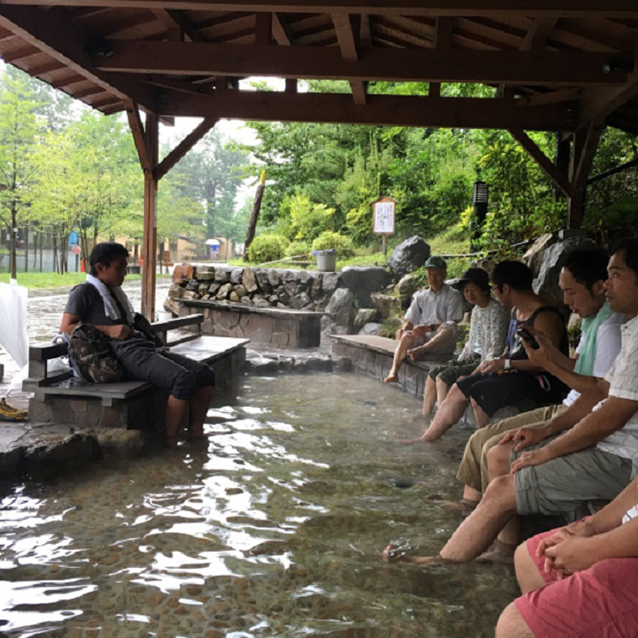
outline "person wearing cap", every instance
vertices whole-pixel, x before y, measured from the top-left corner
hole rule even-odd
[[[508,260],[497,263],[492,274],[493,292],[498,301],[511,312],[507,346],[501,357],[482,363],[477,373],[456,382],[424,433],[419,439],[408,440],[403,443],[432,442],[439,438],[462,417],[468,404],[472,405],[477,428],[483,428],[498,409],[507,406],[514,406],[523,401],[534,407],[560,402],[566,392],[565,384],[530,361],[523,345],[520,328],[532,328],[547,337],[550,342],[564,354],[568,353],[568,340],[563,318],[556,307],[535,293],[532,288],[533,274],[530,268],[522,262]]]
[[[406,356],[415,359],[423,358],[427,354],[452,355],[456,346],[457,324],[462,318],[462,298],[459,292],[445,283],[447,272],[447,264],[441,257],[432,256],[424,263],[430,288],[416,293],[405,317],[405,324],[396,332],[399,343],[394,355],[392,368],[384,383],[398,383],[398,371]]]
[[[463,350],[457,360],[452,360],[445,365],[431,369],[425,382],[423,412],[426,416],[431,412],[436,401],[440,406],[446,397],[450,387],[460,378],[474,373],[481,361],[497,358],[502,353],[506,343],[509,314],[502,305],[491,296],[491,288],[487,272],[481,268],[472,267],[465,272],[459,281],[466,299],[473,307],[471,318],[469,336]]]

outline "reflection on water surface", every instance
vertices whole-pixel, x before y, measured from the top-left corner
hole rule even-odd
[[[132,461],[104,461],[92,471],[59,480],[55,485],[21,487],[4,499],[0,520],[0,631],[9,636],[121,637],[136,636],[233,636],[327,636],[351,638],[491,636],[499,612],[517,594],[513,575],[507,567],[480,565],[385,565],[379,557],[388,541],[408,540],[424,552],[436,552],[460,520],[437,503],[441,498],[458,498],[461,488],[453,477],[469,430],[456,429],[437,445],[406,447],[395,444],[396,438],[417,435],[421,428],[417,400],[373,380],[346,374],[243,379],[236,397],[218,396],[207,417],[208,447],[185,446]]]

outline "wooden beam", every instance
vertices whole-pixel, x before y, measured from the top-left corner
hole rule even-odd
[[[545,48],[549,34],[554,28],[558,19],[557,17],[543,17],[536,18],[527,32],[519,48],[520,51],[540,51]]]
[[[157,164],[159,144],[158,118],[153,114],[148,114],[146,124],[146,141],[148,145],[148,157],[151,164],[151,175],[149,180],[145,171],[144,188],[144,229],[142,251],[143,262],[142,273],[142,314],[151,322],[155,320],[155,299],[157,252],[157,182],[152,175],[153,170]]]
[[[510,133],[515,139],[562,192],[569,198],[572,188],[566,175],[560,172],[552,162],[542,151],[530,137],[522,129],[510,129]]]
[[[51,82],[50,86],[55,89],[60,89],[64,87],[69,86],[73,84],[87,81],[83,75],[76,74]]]
[[[628,71],[614,66],[619,55],[608,53],[571,53],[545,52],[541,54],[510,52],[505,56],[499,51],[463,51],[456,49],[444,53],[430,50],[373,48],[362,50],[358,61],[343,60],[339,48],[300,47],[296,56],[286,47],[271,47],[206,43],[153,42],[117,41],[112,43],[114,54],[108,58],[95,58],[94,63],[102,71],[129,73],[156,73],[186,75],[269,76],[326,79],[395,81],[429,81],[561,85],[616,85],[626,83]],[[612,67],[609,73],[602,72],[606,65]]]
[[[579,116],[579,125],[584,126],[594,121],[606,118],[614,111],[638,95],[638,51],[634,60],[634,67],[633,71],[629,76],[625,85],[617,88],[610,88],[604,91],[591,89],[586,93],[581,102],[581,106]]]
[[[365,105],[367,102],[367,82],[357,81],[353,81],[349,83],[351,88],[353,99],[355,104],[360,105]]]
[[[282,15],[275,13],[273,16],[273,34],[275,39],[279,45],[289,46],[294,44],[294,39],[291,31],[288,25],[286,18]]]
[[[349,61],[354,61],[358,60],[358,54],[352,25],[349,14],[333,14],[332,19],[343,59]]]
[[[518,98],[517,102],[521,104],[530,106],[560,103],[577,100],[581,98],[584,94],[584,89],[578,88],[570,88],[568,89],[561,89],[544,93],[536,93],[532,95]]]
[[[64,9],[52,8],[44,17],[38,7],[29,7],[9,6],[0,4],[0,27],[11,30],[28,44],[37,48],[76,73],[84,76],[121,100],[132,99],[151,111],[156,108],[154,92],[149,88],[145,88],[127,78],[113,78],[96,70],[91,61],[84,53],[83,47],[90,35],[72,23]]]
[[[25,58],[41,53],[40,49],[34,46],[28,46],[9,53],[5,53],[2,57],[3,61],[8,64],[12,63]]]
[[[39,6],[138,8],[152,9],[157,8],[197,11],[227,12],[232,11],[330,14],[337,12],[380,15],[454,16],[475,17],[479,16],[504,17],[532,17],[536,16],[586,18],[633,18],[636,13],[635,0],[613,0],[603,3],[598,0],[582,0],[578,2],[570,0],[455,0],[448,2],[444,0],[323,0],[310,3],[306,0],[280,0],[276,2],[249,0],[3,0],[3,4],[32,4],[36,1]]]
[[[605,127],[603,118],[590,123],[585,132],[582,128],[575,137],[574,148],[574,160],[572,164],[572,192],[567,203],[567,227],[577,229],[581,227],[583,218],[586,194],[587,181],[600,138]]]
[[[167,29],[176,28],[185,35],[192,41],[197,42],[202,42],[206,40],[189,19],[181,11],[173,10],[158,9],[153,11],[157,18],[160,19]]]
[[[267,46],[271,43],[273,31],[273,17],[272,13],[256,13],[255,30],[255,44],[262,46]]]
[[[285,92],[288,93],[297,93],[298,87],[298,80],[289,78],[285,80]]]
[[[138,106],[130,100],[126,100],[125,105],[130,128],[132,133],[139,160],[146,179],[148,180],[153,178],[153,171],[154,167],[151,161],[147,144],[147,136],[139,112]]]
[[[163,97],[162,115],[229,118],[271,121],[294,121],[403,126],[483,128],[513,128],[529,130],[573,130],[575,123],[569,112],[565,112],[559,104],[536,107],[517,107],[514,102],[503,99],[471,98],[458,98],[432,99],[420,96],[368,95],[366,106],[354,105],[349,94],[291,93],[251,91],[225,91],[212,96],[198,96],[168,91]]]
[[[206,118],[198,125],[158,164],[154,171],[154,179],[159,182],[186,154],[218,121],[216,118]]]

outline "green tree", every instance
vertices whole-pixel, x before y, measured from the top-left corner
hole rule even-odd
[[[18,230],[29,207],[32,187],[35,177],[35,173],[32,159],[36,136],[41,130],[36,115],[38,105],[31,84],[23,73],[11,67],[6,67],[0,79],[0,218],[10,238],[10,265],[11,277],[17,278],[16,255],[16,246]]]

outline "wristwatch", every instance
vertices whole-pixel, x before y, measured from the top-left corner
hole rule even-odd
[[[512,368],[511,363],[511,359],[505,359],[504,362],[504,369],[505,371],[513,369]]]

